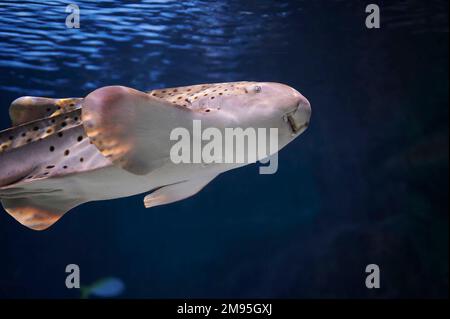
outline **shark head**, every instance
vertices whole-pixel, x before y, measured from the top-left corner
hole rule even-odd
[[[277,128],[279,133],[279,145],[283,147],[306,130],[309,124],[311,113],[311,107],[308,100],[296,90],[285,84],[269,82],[232,82],[226,83],[207,84],[151,91],[152,96],[202,115],[200,119],[208,124],[221,123],[225,126],[232,127]]]
[[[218,88],[209,88],[207,93],[202,93],[198,100],[193,103],[193,108],[199,107],[207,112],[212,116],[219,116],[222,118],[229,119],[229,123],[233,126],[261,128],[277,128],[279,136],[279,144],[281,147],[287,144],[306,130],[309,124],[311,113],[311,107],[309,101],[301,94],[296,90],[291,87],[281,83],[261,82],[239,82],[222,85]]]

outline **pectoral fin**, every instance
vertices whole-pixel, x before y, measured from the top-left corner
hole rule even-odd
[[[196,194],[200,191],[211,181],[218,175],[215,174],[211,175],[197,178],[175,184],[170,185],[160,188],[148,195],[144,199],[144,204],[146,208],[172,203],[181,200],[185,199],[192,196]]]
[[[87,135],[100,152],[117,166],[137,175],[144,175],[148,173],[162,162],[167,161],[170,147],[170,131],[176,127],[184,127],[192,122],[185,117],[187,111],[176,107],[171,103],[156,98],[145,93],[130,88],[119,86],[111,86],[98,89],[88,95],[83,102],[82,114],[83,124]]]
[[[77,199],[65,197],[61,192],[44,192],[40,193],[28,192],[23,191],[21,195],[13,190],[14,191],[9,194],[3,191],[1,202],[5,210],[14,218],[23,225],[34,230],[43,230],[49,227],[61,218],[67,211],[83,202],[83,201]]]

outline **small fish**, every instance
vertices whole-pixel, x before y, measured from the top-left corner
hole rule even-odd
[[[86,202],[124,197],[151,191],[144,199],[146,208],[170,203],[190,197],[197,193],[222,172],[248,164],[231,163],[193,164],[177,164],[171,161],[169,136],[174,128],[191,128],[194,121],[201,122],[203,127],[215,127],[223,133],[226,128],[278,128],[278,151],[306,130],[310,121],[311,108],[307,99],[296,90],[284,84],[264,82],[233,82],[197,85],[163,89],[144,92],[121,86],[111,86],[98,89],[83,98],[54,99],[38,97],[22,97],[14,101],[9,108],[13,127],[0,132],[0,200],[6,211],[23,225],[35,230],[42,230],[48,228],[70,209]]]
[[[101,297],[104,298],[108,298],[115,297],[119,295],[124,291],[125,287],[123,281],[118,278],[112,277],[101,279],[95,282],[91,285],[86,287],[81,287],[81,299],[87,299],[91,296]]]

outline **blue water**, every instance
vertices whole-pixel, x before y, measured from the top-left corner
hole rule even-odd
[[[18,96],[81,97],[101,86],[119,84],[142,90],[199,83],[247,80],[284,82],[299,90],[311,101],[313,112],[310,129],[279,153],[279,169],[276,175],[259,175],[255,164],[221,175],[195,197],[176,203],[147,210],[142,206],[143,195],[103,202],[88,203],[74,209],[49,230],[37,232],[26,229],[0,210],[0,297],[78,298],[81,292],[65,288],[65,265],[75,263],[80,266],[82,284],[88,285],[101,278],[114,276],[121,279],[126,286],[121,298],[203,297],[282,297],[295,298],[348,297],[448,297],[448,1],[378,1],[381,9],[381,30],[368,30],[365,26],[365,4],[361,1],[237,1],[79,1],[81,12],[80,29],[66,29],[66,1],[0,1],[0,127],[8,128],[8,104]],[[365,286],[365,266],[372,263],[379,264],[382,276],[380,289],[368,290]]]

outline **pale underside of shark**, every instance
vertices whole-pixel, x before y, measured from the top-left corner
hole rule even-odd
[[[222,130],[228,127],[278,127],[280,149],[305,130],[308,125],[311,111],[309,103],[301,94],[287,85],[263,82],[235,82],[226,83],[206,84],[141,92],[127,87],[117,86],[100,88],[84,98],[72,98],[56,99],[36,97],[23,97],[16,100],[10,105],[11,128],[0,132],[0,200],[6,211],[23,225],[36,230],[46,229],[72,208],[89,201],[113,199],[153,191],[143,199],[146,208],[178,201],[194,195],[219,174],[243,164],[175,164],[169,159],[170,131],[176,127],[191,128],[193,120],[201,120],[205,126],[216,127]]]

